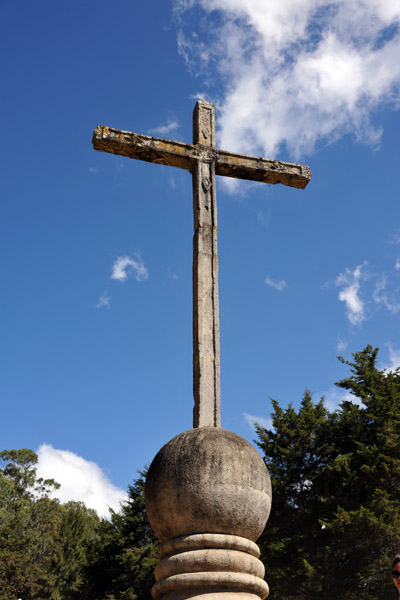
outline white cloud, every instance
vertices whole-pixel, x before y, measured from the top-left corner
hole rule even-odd
[[[382,304],[387,310],[393,314],[397,314],[400,309],[400,304],[394,297],[392,292],[388,291],[388,283],[385,274],[382,274],[377,281],[374,288],[373,297],[374,301],[378,304]]]
[[[191,94],[190,97],[193,100],[206,100],[210,101],[209,98],[209,94],[206,92],[196,92],[198,93]]]
[[[102,308],[107,307],[105,308],[110,309],[111,305],[111,299],[109,295],[105,293],[106,294],[101,295],[98,301],[95,305],[95,307],[99,309]]]
[[[364,406],[359,398],[356,397],[348,391],[335,387],[319,395],[324,398],[324,402],[325,406],[330,412],[334,412],[335,410],[339,409],[342,401],[348,401],[359,406]]]
[[[348,343],[346,340],[340,339],[339,339],[337,343],[337,352],[342,353],[347,349]]]
[[[268,218],[265,214],[261,209],[259,209],[256,214],[257,220],[259,223],[265,226],[268,226]]]
[[[54,479],[62,486],[51,495],[57,498],[63,503],[72,500],[84,502],[87,507],[95,509],[101,517],[109,517],[109,507],[119,512],[121,502],[127,500],[127,493],[112,484],[97,464],[86,460],[70,451],[56,449],[47,444],[42,444],[37,452],[39,458],[37,470],[37,475],[45,479]]]
[[[399,245],[400,243],[400,230],[399,230],[389,238],[388,243],[394,245]]]
[[[97,175],[99,172],[98,168],[96,167],[89,167],[89,172],[94,175]]]
[[[392,344],[388,342],[386,345],[388,347],[389,351],[389,362],[382,365],[380,368],[389,371],[393,371],[400,367],[400,349],[396,348]]]
[[[154,128],[149,130],[150,135],[162,136],[167,135],[174,131],[180,127],[179,122],[175,119],[168,119],[167,123],[164,125],[160,125]]]
[[[169,182],[172,189],[176,189],[177,188],[176,179],[174,175],[174,170],[170,169],[169,172]]]
[[[400,258],[398,258],[396,259],[395,268],[396,270],[400,270]]]
[[[124,256],[118,257],[113,266],[112,271],[111,278],[120,281],[125,281],[131,271],[137,281],[144,281],[148,279],[148,271],[143,262],[139,254],[136,254],[134,259],[128,256]]]
[[[365,273],[361,270],[366,263],[365,263],[357,266],[353,271],[347,268],[344,273],[339,274],[335,282],[337,287],[343,287],[338,296],[339,300],[345,303],[347,316],[350,322],[354,325],[360,325],[365,319],[365,305],[360,296],[361,281],[367,277]]]
[[[276,157],[286,145],[285,154],[296,158],[311,153],[317,142],[331,142],[350,132],[358,139],[377,146],[382,130],[373,124],[372,113],[382,105],[399,108],[400,74],[400,3],[393,0],[364,0],[360,2],[345,0],[271,0],[265,3],[258,0],[175,0],[174,6],[179,29],[177,47],[194,74],[209,77],[211,60],[215,65],[224,89],[218,105],[218,145],[227,150]],[[208,18],[202,20],[194,10],[200,8],[206,12]],[[186,26],[184,19],[192,14],[196,18]]]
[[[269,286],[279,291],[283,291],[287,286],[287,284],[285,280],[276,281],[270,278],[271,277],[266,277],[264,281]]]
[[[244,419],[251,428],[254,429],[255,425],[257,424],[264,428],[269,430],[273,429],[272,419],[259,416],[257,416],[251,415],[247,413],[243,413],[243,415]]]
[[[179,278],[177,274],[171,271],[168,271],[168,278],[171,280],[175,281],[179,280]]]

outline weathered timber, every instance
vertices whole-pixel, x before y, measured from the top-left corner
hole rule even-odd
[[[221,423],[220,412],[220,349],[219,326],[218,269],[217,242],[217,210],[215,176],[215,165],[213,161],[195,160],[192,170],[194,230],[193,245],[193,394],[194,398],[193,427],[207,426],[220,427]],[[214,107],[207,102],[197,102],[193,116],[193,144],[203,144],[204,148],[212,150],[215,145]]]
[[[145,161],[186,169],[192,173],[194,226],[193,249],[193,392],[194,398],[193,427],[220,427],[220,355],[217,240],[217,210],[215,176],[218,175],[283,185],[304,189],[311,178],[311,172],[308,166],[226,152],[215,148],[215,126],[214,105],[204,101],[198,101],[193,114],[193,145],[111,128],[106,126],[98,126],[93,133],[93,149]]]
[[[220,150],[202,143],[188,144],[116,129],[105,126],[98,126],[94,132],[92,140],[94,149],[145,161],[185,169],[192,172],[198,161],[215,163],[215,174],[230,177],[257,181],[272,184],[280,184],[304,190],[311,178],[311,172],[308,166],[269,159],[250,156]]]

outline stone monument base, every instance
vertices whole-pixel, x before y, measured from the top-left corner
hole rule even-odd
[[[159,551],[160,561],[155,569],[156,584],[152,588],[153,600],[265,600],[269,591],[267,583],[263,579],[265,573],[256,541],[264,528],[271,506],[271,486],[268,472],[260,455],[246,440],[229,431],[214,427],[201,427],[181,433],[163,447],[152,462],[148,472],[145,491],[147,512],[153,529],[163,544]]]
[[[260,553],[257,544],[245,538],[233,535],[219,534],[196,534],[176,538],[165,543],[160,549],[159,554],[160,561],[156,567],[155,572],[156,583],[152,590],[152,595],[155,600],[229,600],[252,600],[259,599],[264,600],[268,594],[268,586],[263,579],[265,572],[264,566],[258,559]]]

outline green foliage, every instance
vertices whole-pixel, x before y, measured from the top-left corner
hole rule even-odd
[[[72,600],[81,598],[86,585],[85,576],[85,570],[93,558],[94,547],[98,540],[98,528],[100,520],[96,512],[88,508],[81,502],[72,501],[60,506],[61,517],[58,535],[57,556],[53,566],[57,588],[59,592],[61,600]]]
[[[37,455],[31,450],[21,449],[0,451],[0,596],[1,600],[82,600],[150,600],[158,544],[148,522],[144,500],[144,477],[143,473],[129,488],[129,496],[120,513],[111,511],[111,520],[100,520],[95,511],[88,509],[81,502],[69,502],[63,505],[50,497],[51,492],[59,486],[52,480],[44,480],[36,476]]]
[[[380,371],[376,368],[377,351],[368,346],[362,351],[353,355],[354,361],[339,360],[351,368],[351,375],[336,384],[352,394],[363,404],[357,405],[346,400],[341,403],[340,409],[332,413],[325,408],[323,399],[314,404],[309,392],[305,393],[298,412],[291,406],[283,410],[274,400],[273,429],[257,428],[259,438],[258,445],[263,451],[273,484],[273,506],[270,520],[260,543],[271,590],[270,600],[316,600],[326,598],[330,600],[379,600],[392,597],[394,589],[388,570],[390,560],[400,547],[400,373]]]
[[[83,586],[83,569],[87,565],[90,548],[96,537],[96,528],[100,520],[94,512],[89,510],[82,503],[70,502],[63,506],[48,495],[59,486],[52,480],[44,480],[36,476],[37,455],[30,449],[0,451],[1,468],[0,473],[0,580],[1,600],[15,600],[20,597],[26,600],[72,600],[80,597],[79,593]]]
[[[55,540],[59,523],[57,502],[48,498],[48,493],[58,486],[52,480],[45,481],[36,477],[37,456],[32,450],[23,449],[0,452],[1,465],[0,474],[0,585],[3,600],[14,600],[19,597],[30,599],[41,598],[39,599],[53,598],[52,591],[54,580],[51,566],[56,554],[56,545]]]
[[[322,399],[315,403],[309,391],[305,392],[298,411],[291,405],[284,410],[273,400],[273,429],[258,428],[258,445],[263,451],[273,484],[272,513],[264,534],[259,541],[271,591],[269,600],[379,600],[397,596],[387,568],[391,559],[400,549],[400,371],[386,372],[376,368],[378,350],[367,346],[362,352],[354,353],[352,362],[339,358],[350,370],[350,375],[336,384],[353,395],[358,404],[343,400],[338,410],[329,412]],[[150,527],[145,510],[143,472],[128,488],[128,498],[119,514],[111,511],[110,520],[99,519],[95,512],[76,501],[63,505],[49,496],[58,485],[52,480],[42,480],[36,476],[37,456],[32,450],[22,449],[0,451],[0,599],[6,600],[151,600],[151,590],[159,545]]]
[[[158,542],[150,527],[145,508],[144,491],[145,473],[141,473],[132,486],[128,486],[128,499],[123,505],[120,513],[111,512],[111,522],[103,520],[100,527],[100,537],[96,550],[97,558],[88,569],[87,573],[88,583],[88,598],[100,600],[151,600],[151,588],[154,582],[153,574],[157,559]]]

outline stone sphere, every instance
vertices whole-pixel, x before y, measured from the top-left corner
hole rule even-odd
[[[244,439],[230,431],[214,427],[201,427],[183,432],[171,440],[158,452],[149,469],[146,482],[145,493],[147,513],[153,530],[162,542],[185,535],[200,533],[220,533],[240,536],[253,541],[257,540],[266,525],[271,507],[271,485],[268,471],[259,453]]]

